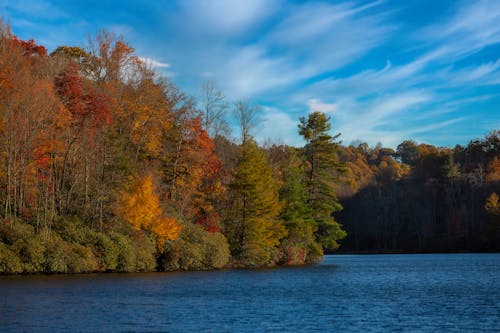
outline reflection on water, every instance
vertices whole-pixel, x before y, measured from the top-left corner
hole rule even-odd
[[[212,332],[309,332],[313,331],[384,332],[392,331],[457,332],[495,332],[500,326],[500,254],[428,254],[424,255],[350,255],[326,256],[323,263],[304,267],[258,270],[230,270],[211,272],[121,274],[8,277],[0,277],[0,332],[69,330],[94,332],[123,331]]]

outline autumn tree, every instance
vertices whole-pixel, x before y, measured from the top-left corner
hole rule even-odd
[[[158,249],[162,250],[164,241],[179,238],[181,228],[175,218],[171,217],[165,217],[161,207],[158,195],[155,190],[151,174],[133,180],[129,187],[122,192],[116,204],[116,213],[135,228],[137,230],[147,230],[153,232],[157,237]]]
[[[486,201],[485,208],[488,213],[495,215],[499,215],[500,213],[500,204],[499,197],[494,191],[487,199]]]

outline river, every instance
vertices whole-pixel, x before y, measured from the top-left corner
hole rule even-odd
[[[0,276],[0,332],[55,332],[59,331],[94,332],[130,331],[137,332],[394,332],[498,332],[500,328],[500,254],[408,254],[404,255],[327,255],[321,264],[300,267],[254,270],[228,270],[205,272],[33,276]]]

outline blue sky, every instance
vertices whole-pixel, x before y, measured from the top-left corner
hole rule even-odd
[[[33,38],[51,50],[60,45],[87,46],[88,35],[104,29],[123,35],[141,57],[146,58],[190,95],[199,96],[202,81],[214,80],[229,100],[250,101],[261,106],[261,120],[253,135],[260,140],[269,139],[294,145],[302,144],[297,132],[298,118],[316,110],[328,113],[332,117],[333,133],[342,132],[341,139],[346,144],[358,139],[374,145],[378,142],[394,147],[405,139],[445,146],[465,143],[500,128],[500,0],[467,1],[305,1],[261,0],[105,1],[0,0],[0,17],[11,24],[14,33],[24,39]]]

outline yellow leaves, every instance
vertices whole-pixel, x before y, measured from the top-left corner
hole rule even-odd
[[[171,217],[161,217],[156,224],[153,225],[151,231],[158,236],[157,241],[157,245],[160,252],[163,248],[163,243],[164,245],[165,240],[173,239],[177,239],[180,235],[181,227],[175,218]]]
[[[499,195],[498,197],[497,193],[493,192],[487,199],[485,206],[486,211],[494,215],[500,215],[500,206]]]
[[[141,229],[148,230],[154,233],[158,236],[158,246],[161,250],[164,241],[168,239],[175,239],[179,237],[181,228],[176,219],[172,217],[164,217],[158,196],[155,192],[152,176],[148,175],[134,181],[129,191],[123,191],[121,194],[117,204],[116,213],[133,226],[137,230]]]

